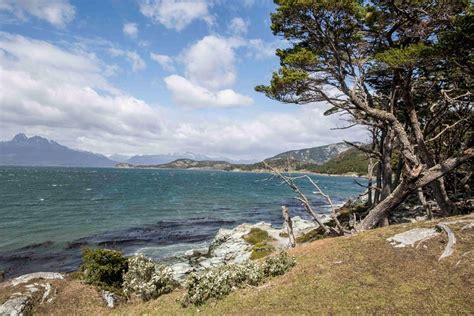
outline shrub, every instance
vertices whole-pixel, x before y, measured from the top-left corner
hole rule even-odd
[[[221,298],[230,293],[233,289],[245,286],[246,285],[257,285],[263,280],[263,272],[259,264],[249,261],[242,264],[233,264],[211,269],[202,274],[191,274],[186,284],[187,293],[185,295],[182,301],[184,306],[191,304],[199,305],[211,298]]]
[[[129,268],[127,272],[124,276],[124,281],[123,285],[124,289],[124,293],[128,296],[134,294],[141,298],[144,301],[156,298],[161,295],[172,291],[176,287],[176,283],[173,277],[172,269],[163,265],[156,264],[153,260],[147,258],[142,255],[136,256],[129,259]]]
[[[107,249],[96,249],[86,248],[82,250],[82,264],[80,269],[83,274],[83,277],[86,283],[96,285],[105,288],[121,288],[123,280],[123,273],[127,271],[127,258],[123,256],[121,252]]]
[[[261,283],[265,277],[274,276],[283,274],[294,266],[295,262],[294,258],[289,257],[286,252],[282,252],[275,256],[269,257],[263,262],[246,261],[245,263],[228,265],[208,270],[202,274],[191,273],[186,284],[187,291],[184,296],[182,302],[184,306],[191,304],[199,305],[212,298],[219,299],[229,294],[232,290],[249,285],[255,286]]]
[[[292,268],[296,264],[295,259],[289,256],[287,252],[283,251],[278,254],[273,256],[271,256],[266,258],[262,266],[264,275],[266,277],[282,275]]]

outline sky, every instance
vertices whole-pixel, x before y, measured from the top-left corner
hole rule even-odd
[[[253,90],[256,85],[269,83],[272,73],[280,66],[274,50],[290,45],[283,38],[273,35],[270,29],[270,15],[275,9],[273,2],[269,0],[0,0],[0,140],[8,140],[19,132],[46,137],[70,147],[109,155],[162,154],[187,151],[212,156],[236,159],[261,159],[284,151],[328,144],[344,140],[364,141],[367,133],[360,128],[333,130],[348,125],[343,117],[322,115],[328,106],[324,104],[293,105],[278,103]]]

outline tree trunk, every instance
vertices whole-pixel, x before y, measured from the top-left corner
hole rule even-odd
[[[419,153],[424,163],[430,168],[434,166],[435,162],[425,143],[424,138],[418,119],[416,111],[412,104],[409,114],[410,123],[416,138]],[[443,179],[441,178],[436,181],[430,184],[434,197],[443,215],[455,214],[457,212],[455,206],[449,198],[446,191]],[[412,103],[408,96],[406,98],[407,102]]]
[[[367,173],[368,179],[368,192],[367,204],[369,208],[372,206],[373,200],[373,186],[372,188],[373,182],[373,171],[374,165],[372,157],[369,156],[368,161],[368,175]]]
[[[423,192],[423,190],[420,186],[420,188],[418,188],[418,197],[427,215],[427,217],[429,220],[433,219],[433,217],[430,205],[428,203]]]
[[[407,196],[416,190],[429,184],[443,176],[465,162],[473,158],[474,158],[474,148],[470,148],[464,151],[463,156],[459,157],[453,157],[446,160],[419,174],[419,171],[411,169],[411,174],[407,175],[387,198],[382,201],[370,211],[360,224],[357,230],[367,230],[375,227],[381,220],[401,203],[404,201]]]
[[[290,247],[293,248],[297,245],[296,244],[294,233],[293,230],[292,221],[289,215],[289,212],[287,207],[286,206],[282,206],[282,212],[284,220],[286,224]]]

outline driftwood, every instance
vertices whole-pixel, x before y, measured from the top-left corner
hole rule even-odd
[[[296,242],[293,230],[292,221],[289,215],[289,211],[287,207],[286,206],[282,206],[282,212],[284,220],[286,224],[290,247],[293,248],[296,246]]]
[[[445,231],[448,237],[448,242],[443,252],[439,258],[438,260],[451,256],[453,254],[454,248],[453,248],[456,242],[456,239],[454,234],[451,229],[450,229],[446,223],[439,223],[436,227]]]

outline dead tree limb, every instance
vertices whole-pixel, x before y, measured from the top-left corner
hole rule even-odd
[[[448,242],[443,252],[439,258],[438,260],[440,260],[444,258],[452,255],[454,250],[453,248],[456,242],[456,239],[454,234],[447,224],[443,223],[439,223],[436,227],[445,231],[448,237]]]
[[[282,212],[284,220],[286,224],[290,247],[293,248],[296,246],[296,242],[293,230],[292,221],[289,215],[289,211],[287,207],[286,206],[282,206]]]
[[[295,198],[300,201],[303,206],[307,211],[314,219],[318,225],[324,229],[325,234],[329,234],[330,230],[328,226],[324,224],[318,215],[313,209],[310,202],[306,196],[305,196],[294,182],[294,178],[284,175],[276,169],[272,167],[264,161],[263,162],[266,168],[272,171],[272,173],[279,177],[283,182],[287,184],[290,189],[294,191],[298,196]]]

